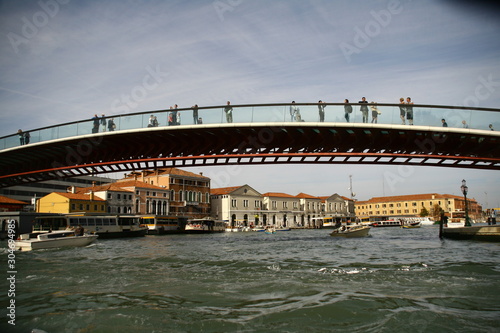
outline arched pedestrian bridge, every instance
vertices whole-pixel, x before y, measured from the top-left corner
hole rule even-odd
[[[0,137],[0,188],[22,183],[84,175],[137,170],[164,167],[179,167],[236,164],[310,163],[317,164],[395,164],[500,170],[500,132],[492,131],[488,125],[500,127],[500,109],[459,107],[415,104],[409,109],[413,116],[413,125],[408,125],[408,119],[401,119],[400,104],[376,104],[377,123],[372,123],[372,111],[369,103],[368,122],[363,122],[363,114],[358,103],[351,104],[353,109],[346,122],[344,103],[326,103],[323,122],[316,102],[295,104],[299,109],[300,117],[290,112],[292,104],[233,105],[231,114],[233,123],[228,123],[224,106],[200,107],[195,118],[192,109],[161,110],[119,115],[99,119],[95,122],[91,119],[31,130],[29,143],[23,145],[18,134]],[[156,117],[152,127],[148,127],[151,116]],[[447,122],[448,127],[442,127],[442,118]],[[201,117],[204,124],[194,123]]]

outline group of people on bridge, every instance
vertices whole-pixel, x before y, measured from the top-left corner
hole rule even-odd
[[[382,114],[375,102],[368,102],[364,96],[357,104],[361,104],[359,110],[362,116],[362,123],[369,123],[369,111],[371,108],[371,123],[378,123],[378,117]],[[414,118],[413,103],[411,97],[404,98],[402,96],[399,100],[400,117],[402,125],[414,125]],[[107,118],[103,113],[100,118],[96,113],[92,119],[92,133],[96,133],[110,131],[114,131],[117,127],[113,118]],[[172,107],[171,105],[168,114],[167,126],[181,125],[181,115],[178,109],[178,105],[176,104]],[[293,100],[289,106],[290,122],[304,122],[299,108]],[[344,117],[347,123],[351,121],[351,116],[353,111],[353,107],[349,100],[345,98],[344,103]],[[223,110],[225,114],[227,123],[233,123],[233,108],[228,100]],[[19,129],[17,133],[18,134],[21,145],[29,144],[30,140],[30,133]],[[319,122],[325,122],[325,113],[326,103],[321,100],[318,101]],[[193,124],[202,124],[203,120],[198,113],[198,105],[191,106],[193,119]],[[156,116],[151,114],[148,121],[147,127],[157,127],[160,125]],[[441,121],[443,127],[449,127],[444,117]],[[462,128],[470,128],[464,119],[462,123]],[[489,130],[494,131],[493,125],[489,124]]]

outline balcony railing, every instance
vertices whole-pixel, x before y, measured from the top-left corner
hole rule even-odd
[[[188,108],[173,110],[160,110],[118,115],[100,118],[98,126],[94,126],[94,119],[83,120],[35,129],[23,129],[23,132],[0,137],[0,150],[16,147],[26,142],[24,137],[25,133],[29,133],[29,144],[84,135],[99,135],[105,132],[112,132],[142,129],[150,126],[150,116],[156,117],[155,127],[198,126],[227,123],[225,106],[199,107],[197,119],[202,119],[203,124],[195,123],[192,109]],[[495,128],[500,129],[500,109],[472,107],[429,105],[422,105],[414,104],[411,108],[413,118],[412,122],[414,126],[443,127],[442,118],[446,121],[448,127],[460,128],[467,130],[484,130],[489,131]],[[233,124],[244,123],[277,123],[320,122],[320,115],[317,103],[298,103],[293,105],[299,108],[300,117],[295,113],[291,113],[291,104],[264,104],[236,105],[232,106],[231,116]],[[360,103],[352,103],[352,113],[348,113],[349,123],[347,120],[344,103],[326,103],[324,111],[324,123],[352,124],[357,127],[364,122],[372,126],[403,125],[400,107],[408,108],[408,105],[377,103],[379,104],[365,104],[368,108],[367,119],[363,119],[363,114]],[[172,112],[176,113],[177,123],[170,123]],[[405,117],[404,126],[411,127],[409,120]],[[374,113],[377,114],[376,122],[372,122]],[[376,106],[378,112],[372,111],[371,106]],[[112,122],[115,126],[108,126]],[[103,119],[104,125],[100,124]]]

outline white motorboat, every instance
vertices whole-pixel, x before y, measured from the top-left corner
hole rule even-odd
[[[448,219],[447,223],[445,223],[445,227],[450,228],[454,228],[465,227],[466,221],[465,211],[456,211],[454,212],[450,212],[450,216]],[[470,219],[468,221],[472,222]]]
[[[347,238],[362,237],[368,236],[370,228],[369,226],[357,225],[349,225],[345,226],[345,225],[341,227],[334,230],[330,233],[330,236],[335,237],[343,237]]]
[[[265,230],[263,231],[267,234],[275,234],[276,232],[276,230],[274,226],[266,226]]]
[[[224,221],[218,221],[211,219],[192,219],[187,222],[185,229],[185,233],[209,233],[226,232],[226,227]]]
[[[371,225],[373,227],[400,227],[402,224],[400,220],[396,219],[391,219],[389,220],[384,220],[372,222]]]
[[[243,227],[235,226],[226,226],[226,230],[224,231],[229,232],[241,232],[243,231]]]
[[[16,240],[15,245],[16,250],[25,251],[29,251],[39,249],[66,247],[72,247],[87,246],[96,240],[99,236],[93,234],[91,235],[87,234],[79,235],[79,232],[74,230],[58,230],[56,231],[32,234],[36,237],[30,237],[30,234],[22,234],[19,240]]]

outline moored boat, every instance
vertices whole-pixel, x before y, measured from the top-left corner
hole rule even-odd
[[[448,220],[446,224],[445,223],[445,227],[450,228],[458,228],[465,227],[466,221],[465,212],[461,211],[457,211],[453,212],[450,212]]]
[[[357,225],[349,225],[345,226],[345,225],[341,227],[334,230],[330,233],[330,236],[335,237],[343,237],[348,238],[363,237],[368,236],[370,228],[369,226]]]
[[[274,226],[266,226],[265,230],[263,231],[267,234],[275,234],[276,232],[276,230]]]
[[[68,216],[68,223],[70,227],[82,226],[88,232],[97,234],[101,239],[106,238],[139,237],[141,237],[145,235],[147,231],[146,227],[140,225],[138,216],[114,215],[93,216],[91,215],[84,215],[80,216]]]
[[[189,219],[185,227],[185,233],[211,233],[226,232],[226,226],[223,221],[217,221],[213,219],[206,218],[204,219]]]
[[[384,220],[372,222],[371,225],[373,227],[400,227],[401,225],[401,221],[392,219],[388,220]]]
[[[237,226],[226,226],[226,227],[225,231],[228,232],[241,232],[243,231],[243,227]]]
[[[100,239],[109,238],[134,237],[143,236],[146,234],[146,228],[139,225],[139,217],[131,215],[87,215],[79,213],[80,214],[44,216],[36,217],[32,229],[33,232],[43,232],[67,229],[81,227],[87,232],[99,235]]]
[[[25,251],[29,251],[39,249],[66,247],[77,247],[86,246],[95,241],[98,237],[98,235],[92,234],[82,234],[77,230],[72,230],[68,229],[66,230],[58,230],[50,232],[46,232],[29,234],[22,234],[19,240],[16,240],[15,245],[16,250]]]
[[[153,215],[149,216],[141,216],[141,226],[148,228],[146,232],[149,235],[155,235],[172,234],[183,233],[185,230],[185,226],[187,221],[187,217],[173,216],[160,216]]]

